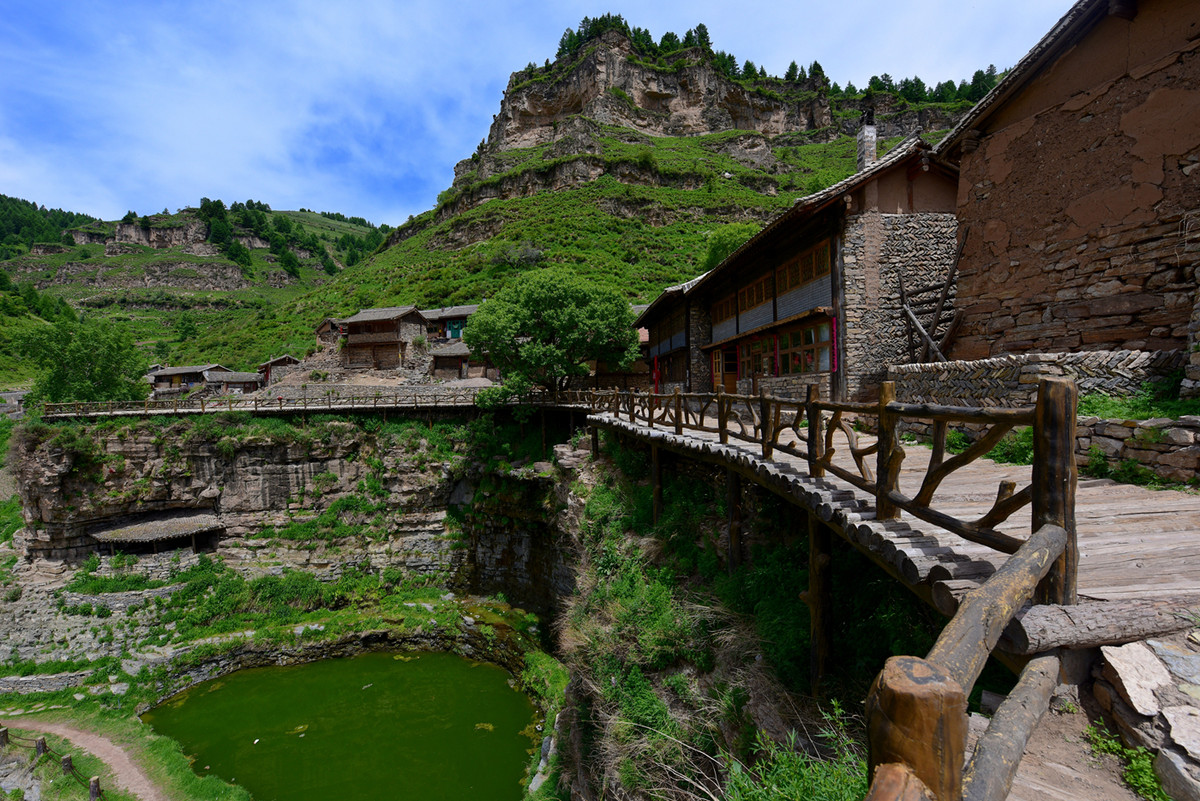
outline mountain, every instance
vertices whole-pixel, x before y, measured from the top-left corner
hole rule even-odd
[[[964,99],[935,103],[903,96],[919,79],[903,80],[899,90],[885,74],[863,93],[831,84],[816,62],[780,80],[709,47],[703,27],[658,44],[619,18],[605,16],[564,37],[557,59],[513,73],[494,121],[474,154],[456,164],[454,182],[439,197],[436,207],[392,229],[340,214],[272,211],[264,204],[203,201],[198,208],[140,217],[132,212],[122,221],[73,223],[67,244],[25,249],[0,265],[17,282],[28,282],[85,310],[129,323],[147,348],[169,346],[171,362],[214,361],[244,369],[284,351],[301,356],[314,345],[312,330],[321,319],[373,306],[414,304],[424,307],[479,302],[525,270],[561,264],[636,301],[649,301],[664,287],[697,275],[714,234],[730,223],[763,225],[802,197],[850,176],[855,166],[854,134],[865,111],[873,111],[884,150],[908,133],[947,130],[972,104]],[[183,310],[196,324],[196,335],[180,342],[175,327]],[[992,70],[968,87],[975,94],[997,78]],[[947,81],[941,96],[954,97],[954,84]]]

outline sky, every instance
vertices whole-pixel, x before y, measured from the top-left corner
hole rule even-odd
[[[1068,0],[848,0],[829,4],[804,0],[746,5],[726,0],[605,1],[602,5],[576,0],[343,0],[156,2],[137,0],[6,0],[0,36],[0,193],[109,220],[199,204],[200,197],[267,201],[273,208],[335,211],[393,225],[435,206],[437,194],[451,185],[455,163],[470,156],[491,125],[511,73],[554,57],[561,35],[584,17],[616,12],[656,37],[706,24],[714,47],[783,75],[792,59],[805,66],[817,59],[832,81],[864,87],[871,75],[919,76],[928,84],[966,78],[993,63],[1001,70],[1015,65],[1072,5]]]

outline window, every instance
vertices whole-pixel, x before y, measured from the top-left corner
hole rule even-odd
[[[737,312],[737,299],[735,295],[730,296],[714,304],[712,308],[712,315],[713,323],[716,324],[730,318],[734,317]]]
[[[829,274],[830,270],[830,242],[828,239],[801,253],[798,257],[781,266],[776,272],[780,295],[784,293]]]
[[[798,374],[818,372],[829,372],[832,368],[832,356],[831,323],[825,322],[788,330],[780,334],[780,374]]]
[[[740,311],[744,312],[761,304],[772,298],[774,294],[774,274],[768,274],[738,292],[738,306]]]

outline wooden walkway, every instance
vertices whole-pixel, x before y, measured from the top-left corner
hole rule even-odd
[[[958,598],[1005,563],[1008,556],[903,513],[899,521],[875,522],[875,497],[835,477],[811,478],[805,459],[778,450],[765,462],[756,443],[733,440],[720,445],[717,433],[689,430],[678,436],[671,431],[615,418],[612,414],[591,415],[589,422],[621,431],[674,452],[716,464],[737,464],[761,476],[763,485],[818,513],[847,539],[932,603],[933,588]],[[1078,586],[1081,601],[1163,600],[1177,603],[1200,599],[1200,494],[1151,490],[1101,479],[1082,479],[1077,486],[1076,515],[1080,560]],[[1014,481],[1019,487],[1030,483],[1031,467],[998,464],[981,458],[955,471],[933,497],[938,509],[960,518],[978,518],[991,508],[1001,481]],[[912,496],[924,478],[931,452],[927,446],[906,443],[899,488]],[[1026,506],[996,528],[1024,540],[1031,530],[1030,507]],[[851,469],[852,460],[843,452],[834,461]],[[863,435],[862,444],[873,441]]]

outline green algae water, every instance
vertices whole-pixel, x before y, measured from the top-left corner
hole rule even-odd
[[[200,775],[214,774],[248,789],[257,801],[299,801],[303,799],[470,799],[480,801],[522,798],[521,781],[534,743],[524,732],[534,721],[535,711],[529,699],[509,686],[509,673],[498,667],[443,653],[374,653],[352,658],[327,660],[294,666],[247,669],[192,687],[142,716],[156,731],[180,742]]]

